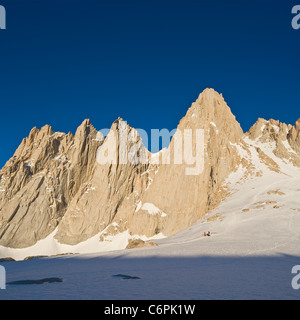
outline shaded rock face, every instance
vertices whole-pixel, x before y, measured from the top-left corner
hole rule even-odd
[[[181,120],[168,148],[161,151],[155,158],[160,157],[159,163],[153,160],[153,155],[146,150],[136,130],[119,118],[113,123],[109,134],[104,141],[88,119],[79,126],[75,135],[54,132],[50,126],[32,129],[28,138],[24,139],[14,155],[0,172],[0,245],[15,248],[30,247],[56,230],[55,239],[64,244],[74,245],[99,234],[99,241],[104,241],[109,237],[125,232],[150,238],[158,234],[169,236],[191,225],[220,203],[227,195],[224,182],[228,175],[243,166],[251,173],[255,168],[250,157],[244,156],[256,152],[258,158],[272,170],[279,171],[277,163],[257,146],[250,152],[251,144],[274,143],[274,155],[286,161],[292,161],[294,165],[299,165],[300,139],[300,119],[294,126],[282,124],[277,121],[260,119],[245,135],[222,96],[212,89],[206,89],[192,105]],[[198,159],[196,130],[203,130],[203,165],[198,174],[192,174],[195,166],[189,163],[176,161],[180,144],[182,152],[187,143],[185,131],[190,135],[191,147],[188,156]],[[102,164],[98,155],[105,155],[107,146],[112,141],[116,144],[115,161]],[[120,132],[132,137],[125,147],[120,144]],[[170,160],[167,164],[162,163],[164,156]],[[124,156],[130,156],[132,161],[124,161]]]

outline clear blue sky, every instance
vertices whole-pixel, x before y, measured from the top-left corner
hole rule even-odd
[[[83,0],[0,0],[0,4],[7,8],[7,30],[0,30],[0,99],[1,111],[0,168],[11,157],[23,138],[28,135],[32,127],[50,124],[55,131],[74,132],[85,118],[89,118],[97,129],[107,128],[120,115],[133,127],[146,129],[174,129],[192,103],[206,87],[213,88],[222,94],[245,132],[259,117],[279,119],[284,122],[293,124],[300,116],[299,100],[300,90],[300,31],[291,28],[291,8],[300,1],[280,0],[179,0]]]

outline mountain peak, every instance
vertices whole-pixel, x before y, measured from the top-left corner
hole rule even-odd
[[[198,99],[202,97],[215,98],[223,98],[223,95],[216,91],[215,89],[211,88],[207,88],[203,90],[199,95]]]
[[[75,138],[78,139],[79,137],[79,139],[87,137],[90,133],[90,132],[95,131],[95,129],[91,123],[90,119],[85,119],[77,129],[75,134]]]
[[[79,130],[79,128],[82,129],[86,128],[92,125],[90,119],[85,119],[78,128]]]
[[[239,140],[243,134],[243,130],[233,114],[230,108],[227,104],[222,95],[213,89],[207,88],[201,93],[197,99],[191,106],[188,110],[186,115],[180,122],[178,128],[181,129],[192,128],[205,129],[209,128],[212,123],[218,132],[222,132],[229,138],[231,142],[235,142]]]
[[[277,141],[278,139],[279,138],[286,141],[288,133],[292,127],[291,125],[288,125],[277,120],[272,119],[266,120],[262,118],[258,118],[258,119],[255,123],[249,130],[246,134],[251,140],[255,140],[258,139],[264,142],[265,141]]]

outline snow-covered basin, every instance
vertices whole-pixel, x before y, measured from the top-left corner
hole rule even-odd
[[[262,177],[256,177],[242,184],[238,184],[242,173],[238,171],[229,177],[228,181],[236,191],[214,211],[210,215],[174,236],[156,241],[160,246],[154,247],[89,254],[80,254],[48,258],[39,258],[23,261],[1,263],[6,269],[7,282],[11,281],[57,277],[64,279],[63,282],[38,285],[7,285],[6,290],[0,290],[0,299],[155,299],[300,299],[300,290],[293,289],[291,283],[294,276],[291,272],[294,265],[300,265],[300,183],[299,174],[295,171],[292,175],[284,174],[265,173]],[[126,280],[113,276],[119,274],[126,274],[140,279]],[[209,231],[213,234],[209,237],[204,237],[203,233]],[[219,219],[208,219],[220,213]]]

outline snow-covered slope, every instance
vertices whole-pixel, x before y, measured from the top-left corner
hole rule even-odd
[[[291,283],[294,276],[291,272],[294,265],[300,264],[300,172],[299,168],[275,156],[273,152],[274,144],[246,138],[242,145],[235,145],[240,154],[247,161],[228,177],[224,186],[230,195],[214,210],[190,227],[169,238],[154,240],[159,246],[154,247],[125,250],[117,250],[105,253],[81,254],[59,257],[42,258],[16,262],[2,262],[7,271],[7,282],[12,281],[56,277],[62,278],[64,282],[39,285],[7,285],[7,289],[0,292],[0,299],[119,299],[300,299],[300,291],[293,289]],[[107,249],[123,249],[129,237],[124,234],[121,239],[119,234],[107,244]],[[75,249],[84,253],[94,247],[88,242]],[[41,254],[50,251],[51,238],[46,246],[41,245]],[[113,275],[123,274],[138,278],[125,280]],[[18,257],[18,250],[7,249],[7,255]],[[204,236],[204,232],[212,232],[210,237]],[[276,161],[276,171],[270,159]],[[67,252],[71,247],[60,248]],[[267,157],[262,157],[261,150]]]

